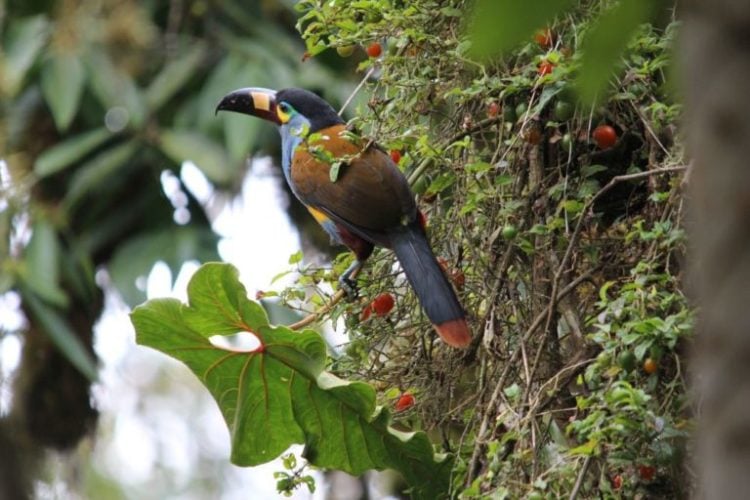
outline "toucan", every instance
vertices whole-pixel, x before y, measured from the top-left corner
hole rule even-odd
[[[314,93],[301,88],[289,88],[277,91],[264,88],[254,87],[235,90],[222,98],[216,109],[246,114],[264,119],[278,125],[281,137],[283,174],[292,191],[335,242],[345,245],[354,252],[356,259],[339,280],[345,290],[355,290],[354,278],[377,245],[394,251],[427,316],[444,342],[455,347],[467,347],[472,339],[465,312],[428,243],[423,218],[416,205],[415,198],[405,177],[387,153],[373,141],[368,141],[353,134],[329,103]]]

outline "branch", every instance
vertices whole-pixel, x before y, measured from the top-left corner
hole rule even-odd
[[[292,324],[288,325],[288,328],[292,330],[299,330],[317,321],[321,317],[329,312],[343,299],[346,294],[345,290],[339,290],[334,294],[329,302],[321,308]]]
[[[569,500],[575,500],[577,497],[583,482],[583,479],[586,473],[588,468],[591,461],[591,455],[585,457],[585,459],[581,469],[577,478],[573,489],[569,497]]]
[[[292,330],[299,330],[317,321],[324,315],[331,311],[346,295],[346,290],[340,289],[334,294],[329,302],[321,308],[298,321],[288,326],[286,326]],[[359,268],[351,273],[350,278],[355,279],[362,268]]]
[[[546,311],[542,311],[534,320],[530,326],[524,333],[518,345],[512,353],[506,364],[488,404],[476,438],[476,444],[469,464],[466,483],[467,488],[474,479],[473,475],[479,455],[479,450],[486,438],[490,417],[493,412],[505,384],[505,381],[521,351],[520,346],[524,345],[537,329],[546,317]],[[557,296],[552,299],[551,303],[556,304],[560,299],[573,291],[583,282],[589,279],[596,269],[592,269],[578,277],[561,290]]]

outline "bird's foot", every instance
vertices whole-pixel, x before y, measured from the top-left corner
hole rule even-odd
[[[349,301],[353,301],[357,299],[359,295],[358,287],[356,281],[347,277],[342,276],[339,280],[340,287],[345,293]]]

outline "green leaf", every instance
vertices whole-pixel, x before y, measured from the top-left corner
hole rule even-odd
[[[185,85],[195,73],[203,59],[206,53],[205,46],[200,43],[196,43],[187,51],[178,58],[169,62],[154,79],[149,86],[145,93],[145,98],[146,104],[152,113],[156,111]]]
[[[261,129],[268,126],[262,120],[250,119],[247,116],[235,113],[222,113],[219,118],[223,123],[223,127],[226,147],[232,159],[238,161],[245,159],[258,140],[258,136]],[[231,75],[228,80],[224,80],[224,85],[232,81],[231,89],[247,86],[249,81],[255,86],[265,87],[273,84],[269,80],[267,72],[259,70],[257,65],[249,64],[243,59],[236,72]],[[213,99],[218,95],[224,94],[214,94]],[[223,91],[227,91],[226,86]]]
[[[475,7],[469,29],[470,38],[472,43],[471,52],[476,57],[487,57],[507,51],[525,40],[530,40],[534,30],[542,28],[553,20],[556,15],[572,5],[574,0],[535,0],[531,2],[522,2],[515,0],[479,0]]]
[[[127,111],[125,126],[132,126],[137,128],[145,122],[146,112],[143,96],[131,76],[115,66],[109,56],[101,50],[94,50],[87,55],[85,61],[89,77],[88,81],[94,93],[103,106],[107,109],[122,107]]]
[[[335,183],[338,179],[340,172],[340,170],[343,164],[341,161],[335,161],[330,165],[329,174],[330,182]]]
[[[79,134],[44,151],[37,159],[34,165],[34,171],[40,177],[45,177],[56,173],[70,166],[82,158],[102,144],[113,135],[105,128],[101,128],[91,131]]]
[[[233,113],[223,113],[221,117],[224,123],[224,132],[226,148],[231,158],[236,161],[240,161],[246,158],[258,139],[258,135],[261,128],[266,125],[262,120],[252,119],[244,115]]]
[[[202,262],[219,260],[217,249],[217,236],[208,228],[185,226],[141,234],[130,239],[120,245],[110,261],[108,268],[113,282],[125,302],[132,307],[146,300],[145,292],[136,286],[137,278],[146,278],[156,262],[163,261],[170,269],[174,278],[176,278],[184,262],[191,260]]]
[[[49,21],[42,15],[14,20],[9,25],[8,32],[2,45],[2,57],[0,57],[0,85],[8,96],[13,96],[21,89],[26,74],[47,42]]]
[[[13,213],[6,203],[5,206],[0,208],[0,262],[4,262],[7,257],[11,254],[11,243],[10,236],[14,225],[12,221],[13,217]],[[0,273],[0,277],[4,276],[7,270],[3,269]],[[0,294],[4,293],[4,291],[0,286]]]
[[[591,456],[595,454],[597,449],[598,444],[598,440],[594,439],[590,439],[590,440],[583,444],[570,450],[569,451],[570,455],[575,456]]]
[[[161,134],[159,144],[163,152],[174,161],[180,164],[185,161],[192,161],[204,172],[209,179],[215,183],[225,185],[230,183],[234,174],[229,160],[220,146],[206,136],[198,132],[187,130],[164,130]]]
[[[35,296],[34,292],[25,292],[23,296],[23,301],[42,328],[57,347],[78,370],[91,381],[96,381],[98,377],[96,363],[92,355],[87,349],[63,316],[44,302]]]
[[[648,20],[654,6],[653,0],[623,0],[602,14],[583,41],[581,71],[576,83],[581,100],[585,103],[592,104],[603,97],[602,92],[609,81],[616,66],[620,63],[622,54],[639,26]]]
[[[442,174],[432,181],[432,182],[427,189],[427,192],[433,194],[441,193],[442,192],[453,185],[456,180],[456,175],[452,172],[448,172]]]
[[[57,129],[63,131],[67,130],[77,111],[83,90],[85,73],[83,65],[75,54],[65,53],[56,55],[46,60],[41,73],[41,85],[43,94],[50,107]]]
[[[64,201],[65,207],[69,211],[86,195],[95,191],[98,185],[107,182],[115,172],[119,169],[137,152],[139,143],[136,139],[112,147],[100,153],[77,170],[71,181]]]
[[[239,283],[237,270],[230,265],[214,263],[202,266],[192,279],[188,288],[189,306],[172,299],[156,299],[136,308],[131,316],[135,326],[137,342],[161,351],[183,362],[200,378],[217,401],[231,434],[233,462],[239,465],[257,465],[273,460],[294,443],[305,443],[305,457],[316,467],[340,469],[356,476],[370,469],[392,468],[402,473],[413,489],[413,498],[436,499],[446,496],[450,476],[451,460],[437,459],[425,434],[401,432],[389,427],[390,416],[387,410],[375,406],[375,390],[365,383],[344,381],[325,371],[326,347],[320,335],[311,330],[296,332],[282,326],[270,326],[261,305],[248,300],[245,288]],[[227,336],[248,331],[259,339],[261,346],[253,352],[234,352],[217,348],[208,340],[215,335]]]
[[[60,247],[56,232],[52,225],[45,220],[39,220],[34,224],[31,238],[25,250],[24,256],[25,270],[22,276],[23,283],[37,295],[47,302],[64,308],[68,303],[68,299],[65,293],[59,286],[60,278]]]

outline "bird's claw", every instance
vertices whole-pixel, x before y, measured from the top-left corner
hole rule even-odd
[[[342,277],[339,279],[340,287],[345,293],[349,301],[353,301],[357,299],[359,295],[358,287],[355,280],[346,277]]]

